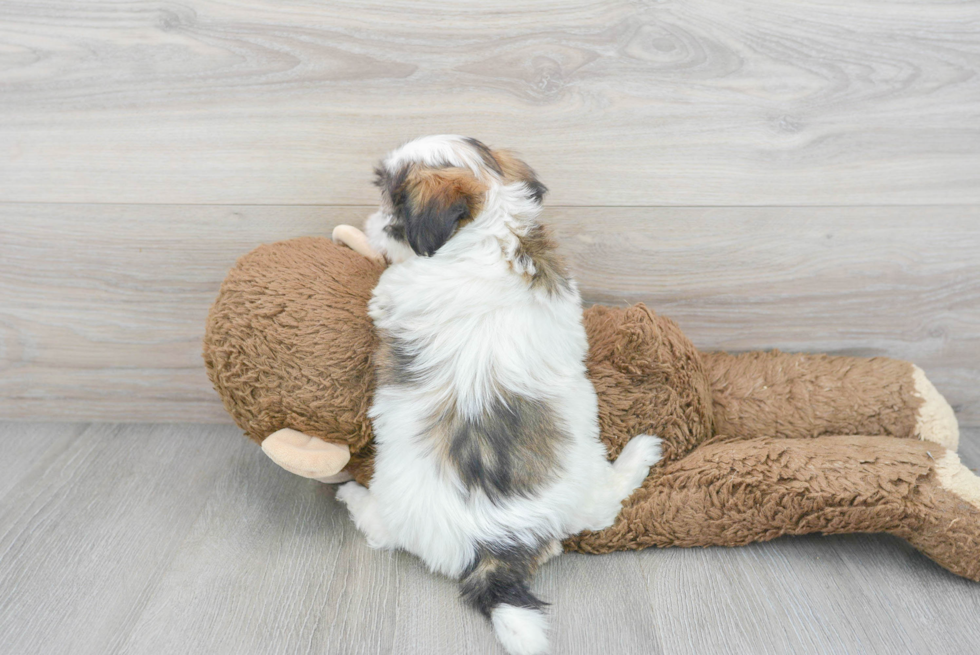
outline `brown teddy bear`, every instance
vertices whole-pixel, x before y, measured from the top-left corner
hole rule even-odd
[[[980,481],[956,456],[958,428],[951,408],[918,368],[903,361],[760,352],[738,355],[699,352],[674,323],[640,304],[625,308],[594,306],[583,312],[590,345],[588,371],[598,393],[601,436],[613,459],[632,436],[649,432],[663,438],[663,456],[643,485],[626,502],[615,524],[600,532],[587,532],[566,540],[565,549],[593,553],[658,546],[736,546],[788,534],[886,532],[902,537],[942,566],[959,575],[980,582]],[[354,478],[367,485],[371,478],[372,432],[367,413],[373,392],[372,354],[378,344],[365,308],[382,269],[357,230],[343,226],[334,234],[362,254],[320,238],[302,238],[260,247],[240,259],[223,284],[208,319],[203,353],[210,379],[236,423],[280,465],[299,475],[331,482]]]

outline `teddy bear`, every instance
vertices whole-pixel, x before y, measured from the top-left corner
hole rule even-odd
[[[564,541],[565,550],[592,553],[670,546],[738,546],[787,534],[885,532],[902,538],[950,572],[980,582],[980,479],[957,458],[958,428],[953,410],[916,365],[892,359],[764,352],[737,354],[699,351],[673,321],[638,303],[629,307],[590,306],[582,313],[590,347],[586,368],[598,395],[600,436],[613,460],[632,436],[652,433],[662,438],[663,458],[625,504],[614,524],[604,530],[579,534]],[[372,428],[368,415],[374,384],[372,357],[378,343],[366,307],[384,265],[358,229],[341,225],[331,239],[307,237],[261,246],[241,258],[225,279],[208,316],[203,352],[209,378],[236,424],[280,466],[296,474],[325,482],[355,480],[369,486],[372,468]]]

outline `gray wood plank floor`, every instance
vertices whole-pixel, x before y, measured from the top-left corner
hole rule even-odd
[[[0,648],[0,652],[22,655],[147,653],[372,654],[501,653],[484,621],[460,603],[454,583],[428,573],[411,555],[370,551],[334,498],[334,488],[292,476],[273,465],[231,425],[44,424],[0,422]],[[552,604],[555,653],[976,653],[980,638],[980,586],[945,572],[898,539],[879,535],[788,538],[736,549],[670,549],[596,556],[566,555],[544,566],[533,585]],[[960,453],[969,466],[980,466],[980,430],[966,431]]]

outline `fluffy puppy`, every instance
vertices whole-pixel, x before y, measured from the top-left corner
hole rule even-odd
[[[560,539],[586,529],[597,530],[611,525],[626,499],[660,457],[660,441],[653,436],[635,436],[612,465],[599,438],[596,392],[586,376],[587,341],[581,318],[581,298],[538,218],[545,189],[528,166],[508,152],[492,150],[477,140],[453,136],[430,136],[411,141],[389,154],[376,171],[382,198],[380,210],[367,220],[365,232],[390,263],[375,289],[368,308],[382,343],[376,355],[377,387],[371,409],[377,453],[370,491],[352,481],[337,491],[372,548],[402,548],[421,557],[432,570],[460,579],[464,598],[490,619],[500,642],[509,653],[527,655],[548,651],[547,627],[540,600],[529,591],[529,579],[541,560],[560,552]]]

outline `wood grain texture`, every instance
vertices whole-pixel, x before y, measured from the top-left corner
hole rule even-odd
[[[556,208],[546,211],[587,301],[614,304],[641,302],[676,320],[700,348],[740,351],[778,347],[785,350],[889,356],[918,362],[955,407],[963,424],[980,425],[980,208],[967,207],[918,207],[910,208]],[[308,234],[329,234],[336,223],[360,223],[370,207],[258,207],[0,204],[0,416],[8,418],[53,418],[80,420],[228,421],[206,377],[200,355],[205,316],[226,273],[238,257],[261,243]]]
[[[181,420],[228,420],[205,376],[200,352],[205,319],[223,278],[238,257],[264,242],[311,234],[329,235],[335,221],[361,222],[365,209],[196,207],[192,206],[92,206],[0,205],[0,403],[2,415],[28,418],[74,414],[76,419]]]
[[[141,612],[157,579],[170,568],[174,555],[206,503],[215,471],[227,467],[228,439],[213,438],[216,429],[157,426],[104,426],[81,429],[70,425],[63,430],[79,433],[52,456],[32,462],[30,458],[18,459],[28,473],[0,498],[0,599],[0,641],[5,652],[46,654],[111,652],[125,630]],[[8,444],[31,436],[22,425],[5,426],[1,435],[6,458]]]
[[[0,201],[274,204],[354,204],[374,201],[368,181],[372,164],[388,149],[419,134],[456,132],[521,150],[553,191],[552,202],[568,205],[745,205],[970,204],[980,202],[980,8],[976,2],[891,2],[843,0],[760,3],[744,0],[478,2],[388,1],[186,1],[166,3],[34,0],[2,3],[0,16]]]
[[[19,485],[23,479],[28,478],[35,467],[61,454],[67,444],[86,428],[83,424],[67,425],[60,423],[24,423],[2,441],[3,455],[0,459],[0,499]]]
[[[334,488],[293,476],[275,466],[232,426],[174,425],[43,425],[0,423],[1,462],[27,471],[16,486],[0,492],[0,640],[4,651],[21,655],[222,654],[303,655],[502,654],[484,620],[461,603],[455,582],[429,573],[414,556],[370,550],[334,497]],[[947,573],[898,539],[880,535],[786,538],[739,548],[669,549],[595,556],[565,555],[545,565],[534,580],[534,591],[551,602],[554,652],[572,655],[602,653],[633,654],[972,653],[980,639],[980,586]],[[980,466],[980,431],[965,432],[960,455],[968,466]],[[9,446],[33,438],[45,457]]]

